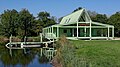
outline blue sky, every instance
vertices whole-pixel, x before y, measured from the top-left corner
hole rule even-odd
[[[42,11],[46,11],[50,13],[52,16],[56,16],[58,18],[62,16],[66,15],[70,13],[75,9],[79,7],[83,7],[87,9],[88,10],[95,11],[99,13],[104,14],[111,15],[118,11],[120,11],[120,0],[1,0],[0,3],[0,14],[3,13],[4,10],[9,9],[15,9],[19,11],[23,8],[25,8],[29,10],[31,14],[32,13],[35,16],[37,16],[38,12]]]

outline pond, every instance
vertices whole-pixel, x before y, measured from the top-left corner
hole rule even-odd
[[[50,63],[50,59],[45,56],[46,55],[41,55],[41,53],[40,48],[30,48],[24,49],[28,52],[26,53],[24,53],[24,50],[12,50],[12,55],[10,55],[10,50],[5,47],[5,44],[0,44],[0,67],[52,67],[52,65]]]

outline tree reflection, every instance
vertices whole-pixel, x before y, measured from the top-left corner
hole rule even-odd
[[[43,55],[41,57],[40,53],[41,55],[40,50],[39,48],[35,48],[27,50],[29,51],[29,52],[25,54],[23,50],[12,50],[12,56],[10,55],[9,50],[10,49],[7,49],[4,45],[0,44],[0,60],[4,66],[5,67],[9,66],[9,67],[13,66],[11,67],[16,67],[16,65],[21,65],[22,67],[26,67],[27,66],[32,62],[34,62],[32,61],[36,58],[36,54],[38,58],[38,62],[41,64],[46,63],[48,63],[49,59],[48,61],[48,58]]]
[[[0,59],[1,61],[4,65],[5,66],[12,66],[10,65],[14,66],[18,64],[23,65],[21,66],[26,66],[35,58],[35,54],[33,53],[25,54],[24,55],[23,50],[13,50],[12,53],[13,51],[12,56],[9,54],[9,50],[4,47],[4,49],[2,46],[2,51],[0,50],[1,53],[0,54],[1,55]]]

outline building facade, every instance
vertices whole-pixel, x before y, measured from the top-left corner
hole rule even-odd
[[[91,39],[89,40],[94,39],[113,39],[114,37],[114,26],[110,25],[97,22],[93,22],[90,17],[86,10],[87,9],[82,8],[84,9],[79,10],[68,15],[63,17],[60,23],[55,25],[50,26],[43,29],[43,33],[45,36],[45,38],[54,39],[58,39],[61,35],[65,35],[67,38],[68,39]]]

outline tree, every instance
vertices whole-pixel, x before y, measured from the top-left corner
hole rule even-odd
[[[16,33],[17,29],[18,23],[18,12],[14,9],[12,10],[5,10],[3,14],[1,14],[1,29],[2,27],[1,31],[2,29],[2,34],[9,37],[11,34],[15,36],[17,35],[17,31]]]
[[[106,14],[101,15],[103,14],[98,14],[94,17],[92,17],[92,21],[96,22],[107,23],[108,19],[106,15]]]
[[[106,14],[98,14],[97,12],[88,10],[89,11],[87,11],[91,18],[91,20],[95,22],[106,23],[108,22],[108,19]]]
[[[39,12],[37,17],[38,19],[37,23],[37,27],[36,32],[41,32],[43,31],[41,30],[45,27],[50,26],[57,23],[56,22],[55,20],[57,19],[53,16],[49,16],[51,15],[47,12]],[[39,28],[39,31],[38,30]]]
[[[35,35],[39,35],[40,32],[41,34],[43,27],[42,25],[44,24],[39,20],[34,20],[34,24],[33,22],[32,28],[34,32],[33,32]]]
[[[33,15],[31,14],[30,13],[27,9],[22,9],[19,13],[19,24],[18,33],[19,35],[24,37],[25,36],[29,36],[33,34],[31,34],[32,30],[32,28],[31,30],[32,26],[34,19],[35,19]]]
[[[108,23],[112,25],[114,25],[115,29],[115,36],[119,37],[120,35],[120,12],[116,12],[116,13],[110,16]]]
[[[87,11],[91,18],[93,17],[97,17],[96,16],[98,13],[97,12],[88,10],[89,11]]]

